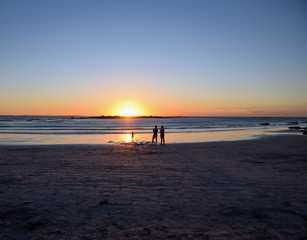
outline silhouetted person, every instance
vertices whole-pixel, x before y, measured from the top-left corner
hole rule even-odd
[[[131,132],[132,142],[134,142],[134,132],[133,131]]]
[[[160,131],[161,145],[163,145],[161,144],[165,145],[165,137],[164,139],[165,135],[165,131],[163,126],[161,126]]]
[[[157,143],[157,141],[158,129],[156,125],[155,128],[154,127],[153,131],[152,144],[154,141],[156,145]]]

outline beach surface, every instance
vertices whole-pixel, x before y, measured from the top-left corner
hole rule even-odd
[[[112,145],[78,145],[0,146],[0,239],[211,239],[295,239],[302,240],[307,238],[307,136],[268,136],[254,140],[160,145],[138,145],[134,144]]]

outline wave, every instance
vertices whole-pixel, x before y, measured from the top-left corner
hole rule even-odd
[[[0,116],[0,134],[61,134],[65,135],[88,134],[126,134],[133,131],[137,134],[145,134],[152,133],[153,126],[165,126],[166,132],[173,133],[213,132],[222,131],[230,131],[244,129],[252,129],[284,127],[287,128],[289,123],[306,124],[306,118],[266,118],[222,117],[196,117],[149,119],[96,119],[82,118],[60,117],[47,117],[33,116],[29,117],[20,116],[16,117],[4,116]],[[266,123],[265,127],[260,124]]]
[[[116,134],[131,134],[131,131],[123,130],[110,131],[112,130],[105,131],[93,130],[88,129],[80,130],[76,130],[70,131],[72,130],[58,131],[48,131],[38,130],[38,129],[30,131],[20,129],[22,130],[16,131],[17,130],[11,131],[1,131],[0,129],[0,134],[6,134],[27,135],[95,135]],[[196,133],[223,132],[247,130],[252,129],[250,128],[238,128],[234,129],[230,128],[218,128],[220,129],[214,128],[216,129],[184,129],[178,130],[179,129],[169,130],[165,133]],[[150,130],[147,131],[133,130],[135,134],[152,134],[152,131]],[[255,129],[265,129],[263,128],[252,128]]]

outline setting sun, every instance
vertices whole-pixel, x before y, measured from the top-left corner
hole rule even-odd
[[[116,104],[111,108],[112,110],[110,111],[111,115],[127,117],[140,116],[146,115],[145,114],[144,109],[145,108],[141,106],[134,101],[124,101]]]
[[[122,116],[127,117],[136,116],[136,113],[134,109],[128,107],[123,109],[122,109],[119,115]]]

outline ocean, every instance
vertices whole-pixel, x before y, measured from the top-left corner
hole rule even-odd
[[[222,141],[252,139],[263,135],[286,134],[302,134],[302,130],[289,130],[288,126],[296,126],[307,127],[307,118],[269,117],[180,117],[158,118],[133,118],[111,119],[102,119],[85,117],[69,116],[0,116],[0,145],[59,144],[122,144],[134,142],[136,144],[150,144],[152,136],[152,130],[156,124],[160,129],[160,126],[164,126],[166,143],[204,142],[213,141]],[[134,131],[134,137],[130,134]]]

